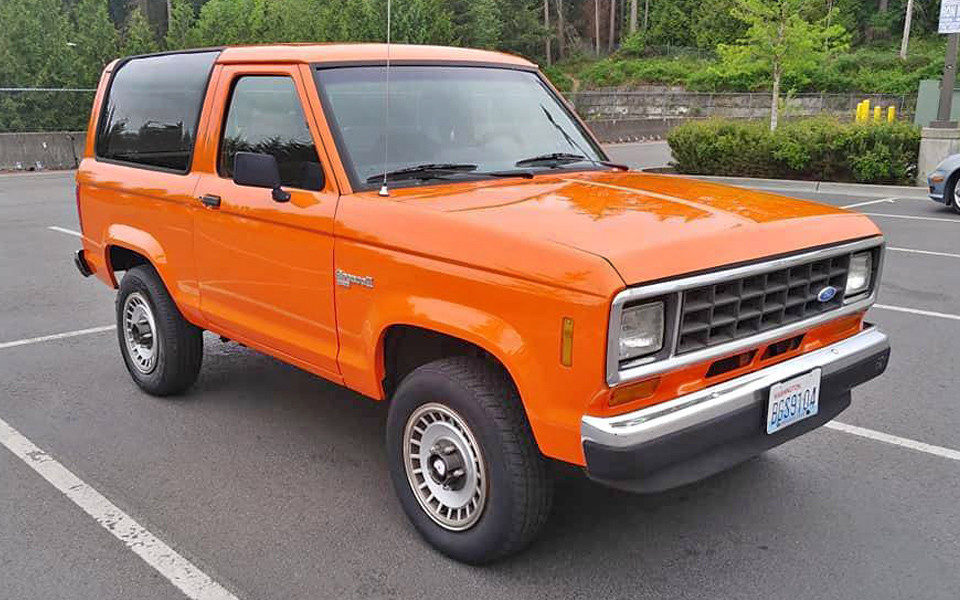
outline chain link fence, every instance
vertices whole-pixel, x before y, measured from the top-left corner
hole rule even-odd
[[[18,133],[64,131],[82,131],[86,129],[95,94],[95,89],[79,88],[32,88],[0,87],[0,133]]]
[[[679,120],[718,117],[745,119],[763,119],[769,117],[770,95],[766,93],[703,93],[664,88],[656,91],[589,91],[569,93],[567,97],[581,116],[588,121],[606,121]],[[0,133],[23,132],[85,131],[95,93],[95,89],[79,88],[8,88],[0,88]],[[911,119],[916,109],[916,96],[871,94],[822,94],[790,94],[781,99],[781,115],[786,119],[824,114],[834,115],[844,119],[852,119],[857,103],[870,98],[872,106],[894,106],[900,119]]]
[[[771,98],[770,93],[704,93],[665,88],[657,91],[625,91],[619,90],[574,92],[566,95],[579,113],[586,121],[618,119],[693,119],[719,117],[742,119],[761,119],[769,117]],[[895,107],[899,119],[911,119],[916,109],[916,95],[802,93],[782,96],[780,100],[781,116],[786,119],[827,114],[844,119],[852,119],[858,103],[869,98],[872,106]]]

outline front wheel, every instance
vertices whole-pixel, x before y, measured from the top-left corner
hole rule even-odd
[[[488,563],[519,551],[533,540],[549,516],[552,497],[552,482],[545,460],[537,449],[514,384],[502,369],[487,361],[466,357],[441,359],[416,369],[403,380],[392,400],[387,425],[387,445],[392,481],[402,506],[416,529],[432,545],[451,558],[473,564]]]

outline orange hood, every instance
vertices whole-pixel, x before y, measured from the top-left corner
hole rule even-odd
[[[393,191],[393,200],[447,213],[449,217],[482,227],[493,227],[526,239],[539,238],[599,256],[609,261],[626,284],[640,283],[881,233],[866,216],[817,203],[676,176],[636,173],[590,172],[537,178],[532,180],[416,188]]]

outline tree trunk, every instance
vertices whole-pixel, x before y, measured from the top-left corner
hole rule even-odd
[[[564,16],[562,0],[556,0],[557,6],[557,26],[558,48],[558,57],[561,61],[566,56],[565,33]]]
[[[904,61],[907,57],[907,53],[909,41],[913,9],[913,0],[907,0],[905,15],[905,20],[900,52],[900,58]]]
[[[616,10],[617,4],[616,0],[610,0],[610,11],[609,15],[610,19],[609,25],[608,46],[608,53],[612,53],[614,48],[614,42],[616,30],[615,28],[617,19],[616,16]]]
[[[781,68],[779,64],[775,64],[773,72],[773,87],[771,105],[770,128],[771,132],[776,130],[778,123],[778,104],[780,87],[781,73]]]
[[[546,31],[545,40],[545,53],[546,63],[548,66],[552,64],[550,30],[549,5],[549,0],[544,0],[544,26]]]
[[[648,27],[648,20],[649,14],[650,0],[645,0],[644,5],[643,31],[646,31]]]
[[[630,0],[630,7],[629,30],[631,34],[635,34],[637,30],[638,20],[638,0]]]
[[[164,32],[165,33],[169,30],[172,19],[172,0],[166,0],[166,22]]]
[[[594,29],[595,41],[595,52],[598,57],[600,54],[600,24],[599,15],[600,17],[599,4],[600,0],[594,0],[594,15],[595,25]]]
[[[889,5],[889,0],[879,0],[879,11],[880,13],[884,13],[888,11]]]

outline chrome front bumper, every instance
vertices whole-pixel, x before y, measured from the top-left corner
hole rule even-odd
[[[616,487],[645,489],[642,479],[656,475],[663,481],[651,486],[651,491],[689,482],[721,470],[826,422],[849,405],[849,389],[882,373],[889,357],[889,342],[886,335],[872,325],[863,331],[832,345],[664,403],[614,417],[584,416],[581,422],[581,441],[584,446],[588,473],[595,478],[616,485],[615,480],[635,479],[641,482]],[[815,369],[822,369],[821,414],[806,423],[802,421],[768,437],[763,427],[768,391],[772,385]],[[663,474],[664,469],[677,471],[678,463],[691,462],[705,463],[683,473]],[[711,451],[722,448],[723,458],[710,457]]]

